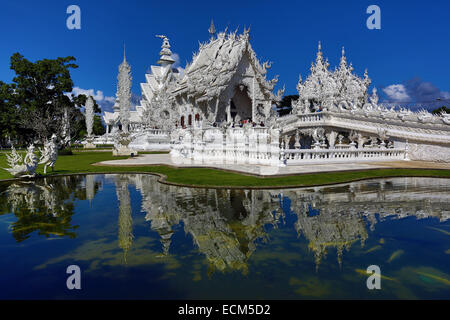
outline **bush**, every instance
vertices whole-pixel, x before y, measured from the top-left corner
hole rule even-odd
[[[112,148],[115,146],[112,144],[97,144],[96,147],[99,148]]]
[[[63,148],[65,149],[58,150],[58,155],[62,156],[65,155],[73,155],[73,153],[71,149],[69,148]]]

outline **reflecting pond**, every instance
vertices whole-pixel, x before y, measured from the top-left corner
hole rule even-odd
[[[281,299],[350,299],[450,299],[450,180],[431,178],[394,178],[362,181],[332,186],[277,190],[210,189],[177,187],[158,183],[155,176],[142,174],[112,174],[67,176],[0,184],[0,299]],[[81,290],[69,290],[66,286],[68,265],[78,265],[81,270]],[[366,270],[369,265],[378,265],[381,271],[381,289],[368,290],[366,283],[368,276]]]

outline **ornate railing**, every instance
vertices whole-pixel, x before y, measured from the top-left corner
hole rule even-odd
[[[308,114],[302,114],[298,115],[298,121],[301,122],[322,122],[324,121],[324,117],[322,113],[310,113]]]
[[[320,150],[312,149],[289,149],[283,150],[280,157],[282,161],[285,160],[286,165],[297,165],[309,163],[317,163],[326,162],[330,163],[343,162],[370,161],[404,160],[405,156],[405,149],[399,149],[365,148],[363,149],[318,149]]]
[[[169,132],[168,130],[158,129],[145,129],[143,132],[147,133],[151,135],[162,135],[169,136]]]
[[[224,131],[215,128],[206,130],[194,130],[184,133],[182,140],[174,141],[171,145],[171,154],[176,158],[190,159],[195,162],[206,162],[244,164],[258,164],[276,166],[309,164],[310,163],[326,163],[368,161],[383,161],[402,160],[406,158],[404,149],[394,149],[379,145],[357,149],[353,146],[329,149],[285,149],[281,148],[287,143],[275,132],[271,132],[266,128],[230,128]],[[313,117],[317,120],[321,117]]]
[[[420,113],[410,113],[406,114],[395,112],[380,113],[379,111],[364,112],[360,110],[352,111],[326,111],[302,114],[296,114],[297,120],[293,121],[292,114],[288,117],[280,117],[278,121],[284,132],[293,132],[297,129],[321,127],[332,127],[338,130],[341,129],[345,131],[353,130],[364,133],[367,135],[376,135],[379,129],[387,129],[387,135],[393,139],[405,140],[407,139],[431,144],[440,143],[448,146],[450,143],[450,116],[431,116],[423,118]]]

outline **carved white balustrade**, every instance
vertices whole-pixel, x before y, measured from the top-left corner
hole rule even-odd
[[[296,119],[291,115],[287,117],[279,117],[278,123],[284,132],[294,131],[298,128],[332,127],[338,130],[342,130],[346,131],[351,130],[360,131],[376,135],[380,129],[388,129],[390,138],[403,140],[406,139],[417,141],[421,143],[438,143],[446,146],[450,145],[450,126],[442,122],[443,117],[434,116],[427,122],[420,121],[413,112],[406,123],[395,117],[395,112],[390,113],[387,117],[383,118],[376,112],[364,113],[362,110],[340,111],[327,111],[312,113],[297,114]]]
[[[376,147],[368,147],[360,149],[342,148],[324,149],[281,149],[279,135],[271,135],[269,128],[229,128],[224,131],[217,128],[203,129],[183,130],[183,138],[172,145],[171,155],[176,158],[188,159],[195,163],[253,164],[272,165],[297,165],[313,163],[329,163],[371,161],[389,161],[405,159],[405,149],[399,149]]]
[[[168,137],[170,132],[168,130],[156,129],[146,129],[145,132],[147,132],[149,135],[164,136]]]
[[[298,122],[323,122],[324,120],[322,113],[310,113],[308,114],[299,114],[298,117]]]
[[[284,150],[287,165],[298,165],[312,163],[333,163],[346,162],[369,161],[382,161],[403,160],[405,156],[405,149],[381,149],[365,148],[363,149],[357,149],[353,150],[349,149],[322,149],[318,150],[312,149],[288,149]]]
[[[197,129],[190,131],[184,130],[181,140],[172,144],[171,149],[171,153],[172,157],[177,158],[191,159],[192,161],[206,163],[248,164],[254,164],[279,165],[279,153],[280,153],[278,136],[274,139],[272,139],[268,128],[228,128],[224,132],[219,128]]]

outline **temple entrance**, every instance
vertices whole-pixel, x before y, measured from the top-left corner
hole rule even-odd
[[[231,101],[230,111],[233,121],[237,116],[239,120],[245,120],[249,119],[252,120],[252,102],[249,96],[247,87],[241,85],[236,87],[234,96]]]
[[[237,114],[237,110],[235,105],[233,101],[231,101],[230,104],[230,113],[233,120],[234,120]]]

